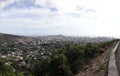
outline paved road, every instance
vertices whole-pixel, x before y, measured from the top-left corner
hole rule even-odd
[[[108,68],[108,76],[119,76],[118,73],[118,71],[116,63],[116,53],[119,46],[119,42],[120,43],[119,41],[113,49],[110,56]],[[117,57],[119,56],[118,54]]]
[[[120,43],[116,52],[116,63],[119,75],[120,76]]]

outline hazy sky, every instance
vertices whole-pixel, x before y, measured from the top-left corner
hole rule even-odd
[[[0,0],[0,32],[5,33],[15,34],[22,35],[52,35],[61,34],[65,35],[84,36],[109,36],[120,37],[120,0]]]

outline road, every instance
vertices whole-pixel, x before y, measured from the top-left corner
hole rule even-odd
[[[116,52],[116,63],[118,71],[119,76],[120,76],[120,43],[119,45]]]

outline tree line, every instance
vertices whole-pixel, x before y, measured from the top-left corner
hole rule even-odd
[[[108,48],[112,46],[114,42],[116,42],[119,40],[111,40],[113,41],[102,42],[97,44],[95,43],[79,44],[67,44],[62,48],[56,49],[56,52],[51,56],[42,60],[35,60],[35,61],[32,65],[32,73],[36,76],[73,76],[78,73],[78,71],[82,68],[83,68],[84,65],[88,64],[91,59],[98,56],[99,55],[100,55],[106,51],[107,49]]]
[[[69,43],[65,45],[65,46],[61,48],[55,49],[54,53],[50,56],[46,58],[44,58],[40,60],[34,60],[33,58],[29,65],[26,65],[26,66],[22,68],[22,72],[19,68],[17,64],[18,63],[14,61],[10,61],[12,62],[12,65],[5,65],[5,62],[7,62],[7,60],[2,58],[0,58],[0,76],[73,76],[79,72],[79,70],[81,70],[84,66],[84,65],[88,64],[91,59],[97,57],[99,55],[100,55],[110,47],[114,44],[113,43],[117,42],[119,40],[114,40],[105,42],[98,43],[94,43],[78,44],[71,44]]]

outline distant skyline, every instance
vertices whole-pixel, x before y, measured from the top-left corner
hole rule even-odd
[[[13,34],[20,35],[32,36],[49,35],[55,35],[60,34],[70,36],[105,36],[116,37],[120,37],[120,9],[119,11],[120,3],[119,5],[120,1],[118,0],[0,0],[0,32],[3,33]]]

